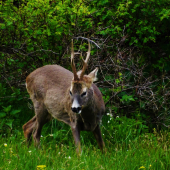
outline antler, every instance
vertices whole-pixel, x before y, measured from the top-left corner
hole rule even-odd
[[[80,75],[80,80],[82,80],[86,69],[88,64],[88,62],[90,55],[91,48],[89,39],[88,42],[88,50],[87,55],[85,61],[82,56],[81,54],[81,57],[83,61],[83,68]]]
[[[74,53],[75,55],[73,45],[73,40],[72,38],[71,47],[71,65],[74,76],[74,80],[78,80],[79,79],[77,73],[74,61]]]

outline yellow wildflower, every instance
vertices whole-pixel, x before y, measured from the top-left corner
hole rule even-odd
[[[142,166],[138,169],[146,169],[144,168],[146,167]]]
[[[46,165],[38,165],[37,168],[37,170],[46,170]]]
[[[4,143],[4,146],[7,147],[7,145],[8,144]]]

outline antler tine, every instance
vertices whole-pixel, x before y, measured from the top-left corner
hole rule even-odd
[[[82,80],[86,69],[88,64],[88,61],[90,57],[91,45],[90,47],[90,42],[88,39],[88,50],[87,55],[85,60],[81,57],[83,61],[83,67],[82,71],[80,75],[80,80]]]
[[[74,60],[74,51],[73,44],[73,40],[72,38],[71,47],[71,65],[74,76],[74,80],[78,80],[78,77],[75,65]]]

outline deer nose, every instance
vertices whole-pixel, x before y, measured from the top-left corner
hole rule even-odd
[[[81,113],[81,107],[71,107],[71,110],[76,113]]]

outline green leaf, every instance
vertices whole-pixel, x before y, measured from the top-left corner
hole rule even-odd
[[[148,40],[148,38],[146,36],[143,41],[145,44]]]
[[[10,115],[14,115],[20,112],[22,110],[12,110],[10,113]]]
[[[7,26],[9,26],[13,24],[13,22],[12,21],[8,21],[7,24]]]
[[[135,101],[133,97],[130,95],[131,96],[126,95],[122,96],[121,102],[122,101],[127,101],[125,102],[130,101]]]
[[[2,121],[0,123],[0,129],[2,129],[5,121],[3,118]]]
[[[120,81],[119,79],[116,79],[116,82],[117,84],[121,82]]]
[[[2,118],[6,116],[6,113],[4,112],[0,112],[0,118]]]
[[[12,124],[14,120],[12,119],[10,119],[6,122],[4,123],[12,129]]]
[[[47,35],[50,36],[51,34],[51,33],[50,29],[47,29]]]
[[[8,113],[11,109],[12,106],[10,105],[6,107],[3,107],[4,109],[3,108],[4,112]]]
[[[5,24],[1,23],[0,22],[0,27],[1,29],[5,29],[6,28]]]

